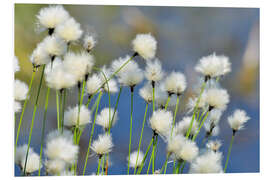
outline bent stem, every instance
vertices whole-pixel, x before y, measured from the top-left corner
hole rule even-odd
[[[226,173],[227,168],[229,160],[229,158],[231,153],[232,145],[233,145],[234,137],[236,135],[233,134],[231,139],[229,148],[227,156],[225,165],[224,169],[224,173]]]
[[[40,153],[39,168],[38,172],[38,176],[40,176],[41,172],[42,158],[43,147],[44,139],[45,130],[47,113],[48,103],[50,93],[50,89],[48,86],[47,90],[46,97],[44,112],[42,124],[42,131],[41,138]]]
[[[132,130],[132,123],[133,109],[133,96],[134,92],[132,91],[134,91],[133,87],[130,88],[131,96],[131,105],[130,120],[130,132],[129,141],[129,145],[128,160],[128,165],[127,174],[129,174],[130,159],[131,145]]]
[[[31,144],[31,140],[33,129],[35,117],[36,112],[39,98],[41,88],[43,80],[44,75],[45,65],[42,66],[42,71],[39,85],[37,94],[35,103],[33,112],[31,125],[29,134],[28,141],[26,156],[24,167],[23,174],[26,175],[26,169],[28,157],[30,145]]]
[[[141,144],[144,128],[144,127],[146,119],[148,107],[148,103],[146,103],[145,111],[144,118],[142,126],[140,138],[139,143],[137,154],[135,166],[134,171],[134,175],[136,173],[137,165],[139,154]]]
[[[37,71],[33,70],[31,80],[28,86],[29,87],[26,98],[24,102],[23,108],[21,113],[19,122],[17,130],[17,134],[16,139],[15,147],[14,151],[15,149],[15,155],[16,153],[16,149],[18,141],[18,140],[20,133],[21,126],[22,120],[24,113],[25,109],[29,99],[29,95],[32,87],[34,77],[35,77],[36,72]]]
[[[95,125],[96,120],[98,112],[99,105],[102,94],[102,91],[100,91],[97,102],[95,114],[93,123],[91,133],[89,140],[89,142],[87,152],[85,159],[85,162],[83,171],[83,175],[85,175],[86,168],[88,160],[90,150],[91,146],[91,144],[93,136]]]
[[[109,133],[110,133],[110,129],[112,125],[112,122],[115,116],[118,106],[120,98],[121,93],[123,88],[124,87],[120,86],[120,89],[118,94],[116,103],[113,114],[112,119],[111,123],[110,121],[109,129]]]

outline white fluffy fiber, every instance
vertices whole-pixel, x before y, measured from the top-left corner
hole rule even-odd
[[[142,82],[144,77],[143,72],[140,68],[136,68],[131,71],[124,72],[119,74],[119,83],[125,86],[133,87],[140,83],[141,82]]]
[[[64,116],[64,125],[68,127],[72,127],[77,126],[77,122],[78,124],[78,126],[85,126],[87,124],[91,123],[91,115],[90,111],[85,105],[81,105],[80,109],[80,113],[79,114],[78,112],[79,107],[77,104],[76,106],[65,111]],[[78,113],[79,115],[79,117],[78,118]]]
[[[182,146],[178,152],[177,150],[176,157],[178,159],[179,159],[190,162],[197,157],[198,153],[199,153],[199,149],[196,144],[196,143],[190,140],[187,140],[187,139],[183,142]]]
[[[38,66],[49,63],[51,59],[48,53],[45,49],[44,47],[44,43],[39,43],[32,53],[30,57],[30,59],[31,63],[35,65],[36,66]]]
[[[135,168],[135,167],[139,167],[141,166],[143,162],[144,154],[143,152],[139,150],[139,154],[138,151],[138,150],[135,151],[130,154],[130,167]],[[127,156],[127,160],[129,160],[128,158]]]
[[[97,124],[101,126],[106,130],[109,128],[110,123],[111,123],[111,127],[114,126],[114,125],[118,119],[118,114],[116,110],[115,114],[113,119],[114,109],[115,108],[104,108],[97,117],[96,121],[96,125]]]
[[[89,95],[94,95],[92,94],[97,93],[98,89],[102,86],[102,81],[98,75],[99,74],[94,74],[90,77],[88,77],[88,79],[86,83],[86,90]]]
[[[15,73],[19,71],[20,71],[19,61],[17,57],[15,55],[13,61],[14,59],[14,66],[13,64],[14,68],[14,71]]]
[[[15,80],[14,89],[14,97],[16,101],[22,101],[26,99],[27,98],[28,88],[27,84],[19,80]]]
[[[158,59],[154,59],[156,60],[147,61],[145,71],[145,76],[148,81],[158,82],[159,81],[163,78],[164,74],[163,70],[162,72],[162,67],[161,63]]]
[[[92,147],[91,147],[94,152],[98,155],[103,155],[107,153],[111,152],[112,148],[113,148],[113,144],[111,135],[107,134],[102,134],[98,136],[98,139],[93,142]]]
[[[14,101],[14,112],[16,113],[21,111],[22,107],[21,103],[17,101]]]
[[[229,102],[229,93],[228,95],[227,90],[219,88],[211,88],[206,91],[206,101],[209,106],[214,108],[222,110],[226,109],[227,105]]]
[[[213,151],[216,152],[218,151],[222,144],[221,141],[217,140],[212,140],[208,141],[208,143],[206,145],[206,146],[208,149]]]
[[[176,154],[179,150],[180,152],[180,149],[183,145],[186,140],[186,139],[183,135],[179,134],[175,135],[173,133],[173,135],[167,138],[167,151],[170,155],[172,153]]]
[[[83,39],[83,45],[84,49],[88,51],[89,52],[94,48],[97,42],[93,35],[86,34]]]
[[[125,73],[130,71],[134,71],[133,70],[138,68],[138,64],[134,61],[132,60],[127,63],[127,62],[131,57],[128,55],[124,56],[126,57],[120,57],[117,59],[113,60],[112,65],[111,63],[111,68],[113,72],[114,72],[118,71],[121,66],[123,66],[122,70],[121,68],[120,71],[115,75],[119,77],[121,73]]]
[[[64,171],[66,167],[66,165],[65,161],[64,161],[60,159],[51,159],[53,160],[49,160],[45,161],[46,172],[52,175],[57,175]]]
[[[249,118],[244,110],[242,110],[238,109],[234,111],[233,115],[229,116],[228,118],[228,122],[231,128],[236,131],[240,130],[244,128],[244,124],[250,119],[250,116]]]
[[[186,136],[186,134],[188,131],[190,124],[192,120],[192,117],[190,116],[185,116],[187,117],[183,117],[183,119],[176,124],[175,127],[175,132],[176,134],[180,134],[184,136]],[[199,126],[199,125],[195,118],[190,132],[190,135],[195,135],[197,131],[197,129]]]
[[[41,42],[41,46],[43,46],[45,52],[51,56],[51,57],[54,56],[60,56],[67,52],[67,46],[65,42],[61,39],[53,35],[52,36],[48,36]]]
[[[182,73],[173,71],[173,72],[168,75],[165,80],[164,85],[165,90],[169,93],[175,94],[179,95],[183,93],[184,89],[185,90],[187,85],[185,76]]]
[[[112,78],[108,81],[109,77],[110,78],[112,74],[112,70],[111,68],[107,68],[105,65],[101,68],[101,72],[99,74],[100,79],[102,80],[102,85],[104,85],[103,88],[106,92],[115,93],[118,91],[118,88],[116,80],[113,78]]]
[[[147,103],[151,103],[153,99],[153,91],[152,86],[148,83],[147,83],[139,90],[139,94]]]

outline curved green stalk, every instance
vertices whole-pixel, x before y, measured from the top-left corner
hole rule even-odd
[[[129,142],[129,146],[128,161],[128,165],[127,174],[129,174],[130,159],[131,145],[132,130],[132,124],[133,110],[133,95],[134,93],[132,89],[131,90],[131,106],[130,121],[130,131]]]
[[[232,136],[229,148],[227,156],[225,165],[224,169],[224,173],[226,173],[227,168],[229,160],[229,159],[231,152],[232,147],[234,139],[234,135],[232,135]]]
[[[208,110],[205,116],[198,129],[195,135],[193,136],[192,141],[194,141],[199,133],[201,129],[201,128],[203,125],[208,116],[209,112]]]
[[[176,168],[176,172],[174,173],[179,174],[179,170],[181,165],[183,161],[179,161]]]
[[[169,94],[165,105],[165,110],[167,110],[168,106],[168,105],[170,101],[171,96]]]
[[[155,139],[153,146],[152,153],[152,157],[153,155],[152,160],[152,174],[154,174],[155,168],[155,155],[156,147],[158,139],[158,136],[156,136]]]
[[[112,119],[114,119],[118,106],[120,98],[121,93],[123,88],[121,85],[120,88],[117,99],[113,114]],[[112,123],[112,122],[111,120],[109,127],[109,132],[110,134],[110,130]]]
[[[148,166],[147,170],[147,174],[148,176],[149,172],[151,164],[153,158],[152,153],[151,155]],[[153,150],[152,151],[153,153]]]
[[[152,137],[151,140],[146,151],[141,165],[138,171],[137,170],[137,174],[140,174],[142,170],[143,166],[144,168],[144,163],[148,154],[149,151],[151,147],[154,140]]]
[[[61,115],[62,119],[62,125],[61,130],[62,128],[62,132],[63,134],[64,124],[64,114],[65,110],[66,96],[66,89],[64,89],[63,92],[63,97],[62,110],[62,117]]]

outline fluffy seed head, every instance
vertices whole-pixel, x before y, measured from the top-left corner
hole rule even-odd
[[[68,127],[73,127],[77,125],[81,126],[85,126],[86,124],[91,123],[91,114],[87,107],[84,105],[83,104],[80,108],[80,114],[78,119],[78,112],[79,106],[77,105],[73,108],[69,108],[66,112],[65,110],[64,117],[64,125]]]
[[[192,117],[190,116],[185,116],[187,117],[183,117],[183,119],[176,124],[175,128],[175,132],[176,134],[180,134],[184,136],[186,136],[186,134],[188,131],[190,124],[192,120]],[[199,125],[197,121],[195,120],[194,119],[193,123],[190,133],[191,136],[196,134],[197,129]]]
[[[26,99],[27,97],[28,88],[27,84],[19,80],[15,80],[14,89],[14,96],[15,100],[20,101],[22,101]]]
[[[215,109],[213,110],[209,113],[208,120],[211,124],[212,122],[214,126],[218,125],[219,122],[222,115],[222,111],[218,109]]]
[[[186,139],[185,138],[183,135],[178,134],[176,135],[171,135],[173,136],[166,138],[168,139],[167,144],[167,151],[169,154],[174,153],[175,155],[178,151],[179,152],[183,145]]]
[[[100,79],[102,80],[102,84],[104,84],[103,88],[106,92],[115,93],[118,91],[118,88],[116,80],[113,78],[112,78],[107,82],[105,81],[109,79],[112,74],[112,70],[111,69],[106,67],[107,66],[103,66],[101,69],[101,72],[99,74]]]
[[[35,66],[38,66],[49,63],[51,59],[48,53],[45,49],[44,47],[44,43],[40,42],[42,43],[39,43],[32,53],[30,57],[30,59],[31,63]]]
[[[14,101],[14,109],[15,113],[20,112],[22,107],[20,102],[16,101]]]
[[[120,57],[112,62],[111,67],[112,71],[115,72],[128,61],[131,57],[128,55],[124,56],[126,57]],[[138,64],[134,61],[130,61],[115,75],[119,77],[121,73],[130,72],[128,71],[133,71],[133,70],[138,68]]]
[[[152,86],[148,83],[146,84],[139,90],[139,94],[147,103],[151,103],[153,99],[153,93]]]
[[[209,141],[206,145],[206,146],[208,149],[213,151],[216,152],[218,151],[222,144],[219,140],[213,140]]]
[[[139,54],[140,56],[146,60],[148,60],[154,58],[155,56],[156,51],[157,47],[157,42],[153,36],[149,33],[150,34],[137,34],[135,38],[132,42],[133,50]]]
[[[168,93],[164,90],[164,84],[160,84],[162,85],[158,85],[155,89],[155,103],[160,107],[165,107],[168,97]],[[177,97],[173,95],[172,95],[168,104],[168,107],[172,107],[176,105],[177,99]]]
[[[22,161],[23,161],[26,156],[27,150],[27,146],[28,148],[27,144],[23,144],[25,145],[17,146],[16,150],[15,159],[15,164],[20,165]],[[29,154],[33,153],[33,150],[30,146],[29,149]]]
[[[190,162],[197,157],[197,156],[199,152],[199,151],[198,147],[197,147],[195,142],[186,139],[183,144],[179,151],[177,151],[176,155],[177,159],[185,160],[186,161]]]
[[[164,86],[165,90],[169,93],[171,94],[175,94],[179,95],[183,93],[183,92],[186,88],[187,84],[186,86],[186,79],[184,75],[185,74],[183,74],[179,72],[173,72],[165,79]]]
[[[201,96],[200,100],[198,101],[198,98],[199,97],[193,97],[189,98],[187,105],[188,111],[188,113],[193,112],[191,111],[195,111],[194,110],[196,106],[196,104],[198,109],[202,109],[204,111],[207,105],[206,102],[206,93],[202,93]],[[197,100],[198,102],[198,106],[197,104]]]
[[[74,18],[69,18],[69,19],[65,21],[58,26],[57,26],[55,30],[57,35],[68,43],[73,41],[77,41],[81,36],[83,32],[81,29],[80,24],[77,22],[76,22]]]
[[[53,29],[54,28],[58,25],[65,21],[69,18],[69,14],[61,5],[57,5],[55,6],[51,6],[43,8],[39,11],[38,16],[37,14],[38,23],[45,28],[49,28]]]
[[[227,105],[229,102],[229,93],[228,95],[227,90],[218,88],[211,88],[206,91],[206,101],[207,103],[210,107],[222,110],[226,109]]]
[[[66,166],[66,164],[63,160],[57,159],[52,159],[54,160],[49,160],[45,161],[46,172],[52,175],[57,175],[65,170]]]
[[[89,52],[94,48],[97,42],[95,38],[94,37],[94,36],[88,34],[84,36],[83,41],[83,46],[86,51]]]
[[[61,39],[53,35],[51,36],[47,36],[41,43],[43,44],[44,48],[44,49],[51,57],[55,56],[59,56],[63,55],[66,51],[67,50],[67,46],[65,42]]]
[[[103,155],[112,151],[113,145],[112,139],[111,135],[105,134],[101,135],[99,135],[97,140],[94,141],[92,147],[91,147],[94,152],[98,155]]]
[[[149,121],[151,126],[152,130],[159,134],[159,135],[166,136],[168,135],[171,129],[172,122],[173,116],[172,118],[172,113],[169,111],[168,111],[161,109],[159,109],[155,111]]]
[[[20,68],[18,59],[15,55],[13,61],[14,59],[14,71],[15,73],[21,70],[20,69]]]
[[[37,153],[33,152],[28,154],[26,167],[25,168],[25,163],[26,157],[23,158],[20,164],[20,167],[23,169],[25,169],[26,173],[32,173],[38,170],[39,169],[40,159],[39,155]],[[42,168],[42,165],[41,166]]]
[[[231,128],[236,131],[240,130],[244,128],[244,125],[250,118],[251,117],[247,116],[246,112],[243,110],[238,109],[234,111],[233,115],[229,116],[228,118],[228,122]]]
[[[162,71],[162,67],[161,62],[157,59],[156,59],[152,61],[147,61],[145,71],[145,76],[148,81],[152,81],[156,82],[160,81],[163,77],[164,76],[164,72]]]
[[[114,126],[114,125],[118,119],[118,114],[116,110],[113,120],[112,118],[114,113],[114,108],[110,109],[111,108],[104,108],[97,117],[96,121],[96,125],[97,124],[101,126],[106,130],[109,128],[111,122],[111,127]]]
[[[144,77],[143,74],[142,70],[140,68],[136,68],[131,71],[129,71],[122,73],[118,74],[120,75],[119,78],[119,83],[125,86],[133,87],[140,83],[141,82],[142,82]]]
[[[141,166],[143,162],[144,154],[143,152],[139,150],[139,154],[138,155],[138,150],[135,151],[130,154],[130,167],[135,168],[135,167],[139,167]],[[127,156],[127,161],[129,161],[128,157]]]
[[[102,82],[100,78],[97,74],[94,74],[90,77],[89,77],[86,83],[86,88],[87,92],[89,95],[93,95],[102,85]]]

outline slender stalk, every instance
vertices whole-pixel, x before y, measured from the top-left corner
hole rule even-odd
[[[156,146],[158,138],[158,136],[156,136],[155,139],[153,146],[152,153],[152,157],[153,155],[152,160],[152,172],[154,175],[155,167],[155,156]]]
[[[148,103],[146,103],[145,111],[144,118],[142,126],[140,138],[139,143],[137,154],[135,166],[134,171],[134,175],[136,173],[137,165],[139,154],[141,144],[142,140],[143,132],[146,119],[148,107]]]
[[[172,134],[174,129],[176,117],[178,111],[179,101],[180,100],[180,96],[177,96],[177,100],[175,108],[173,122],[171,131],[171,135],[170,135],[172,138]]]
[[[129,146],[128,161],[128,165],[127,174],[129,174],[130,159],[131,145],[132,130],[132,125],[133,111],[133,96],[134,92],[133,91],[133,87],[130,88],[131,96],[131,105],[130,120],[130,131],[129,142]]]
[[[92,140],[95,126],[95,124],[98,112],[99,104],[102,94],[102,91],[100,91],[97,102],[95,114],[94,116],[94,120],[92,126],[91,135],[90,135],[88,147],[87,152],[85,159],[85,162],[83,171],[83,175],[85,175],[86,168],[87,164],[90,151],[91,145]]]
[[[57,114],[57,128],[59,132],[60,130],[61,124],[60,120],[60,116],[59,103],[59,93],[57,89],[56,91],[56,100]]]
[[[64,124],[64,114],[65,110],[66,96],[66,89],[64,89],[63,92],[63,97],[62,110],[62,125],[61,130],[62,128],[62,132],[63,134]]]
[[[20,133],[21,126],[22,120],[24,113],[25,109],[29,99],[29,95],[32,87],[34,76],[35,78],[36,71],[33,71],[32,74],[31,80],[28,86],[29,87],[26,98],[24,102],[23,108],[21,113],[19,122],[17,130],[17,133],[15,147],[15,155],[16,153],[16,149],[18,141],[18,140]]]
[[[224,169],[224,173],[226,173],[227,168],[229,160],[229,159],[231,152],[232,147],[235,135],[233,134],[231,139],[229,148],[227,156],[225,165]]]
[[[104,166],[105,160],[105,156],[103,154],[102,161],[102,169],[101,167],[102,171],[102,175],[104,175]]]
[[[151,155],[148,166],[147,170],[147,174],[148,176],[149,172],[151,164],[153,157],[152,155]],[[153,150],[152,151],[153,153]]]
[[[97,171],[97,175],[101,174],[100,173],[99,174],[101,162],[102,156],[100,156],[99,159]]]
[[[152,145],[154,139],[152,137],[151,140],[146,151],[143,159],[142,164],[137,172],[137,174],[140,174],[142,170],[143,166],[144,168],[144,163],[148,154],[149,151]]]
[[[208,110],[205,116],[198,129],[195,135],[193,136],[192,141],[196,141],[195,140],[199,133],[201,129],[201,128],[203,125],[208,116],[209,112]]]
[[[155,110],[155,81],[152,81],[152,85],[153,93],[152,92],[153,100],[152,99],[153,104],[152,106],[153,108],[153,113]]]
[[[89,97],[86,105],[87,107],[87,109],[92,100],[95,94],[94,94]]]
[[[44,140],[45,128],[46,124],[47,110],[49,98],[50,93],[50,89],[48,86],[47,90],[46,97],[44,112],[42,124],[42,131],[41,138],[40,153],[40,158],[39,165],[38,176],[40,176],[41,172],[42,158],[43,146]]]
[[[184,160],[183,165],[180,172],[182,175],[183,171],[183,170],[185,166],[185,162]]]
[[[166,174],[167,167],[168,161],[168,159],[170,155],[168,154],[167,154],[165,162],[163,166],[164,168],[164,174]],[[163,170],[162,168],[161,172],[162,174],[162,170]]]
[[[26,175],[26,169],[28,157],[29,151],[30,146],[31,142],[32,133],[33,129],[35,116],[37,108],[40,92],[43,80],[44,75],[45,65],[42,66],[42,71],[39,85],[37,94],[35,103],[33,112],[31,125],[29,134],[28,141],[26,156],[24,167],[24,175]]]
[[[181,165],[183,161],[178,161],[177,167],[176,168],[176,172],[174,173],[179,174],[179,170]]]
[[[116,103],[113,114],[112,119],[113,120],[115,116],[118,106],[120,98],[121,93],[123,88],[124,87],[120,86],[120,89],[118,94]],[[109,129],[109,133],[110,133],[110,129],[112,124],[112,120],[110,123]]]
[[[165,106],[165,110],[167,110],[169,102],[170,102],[171,95],[168,95],[168,96]]]

